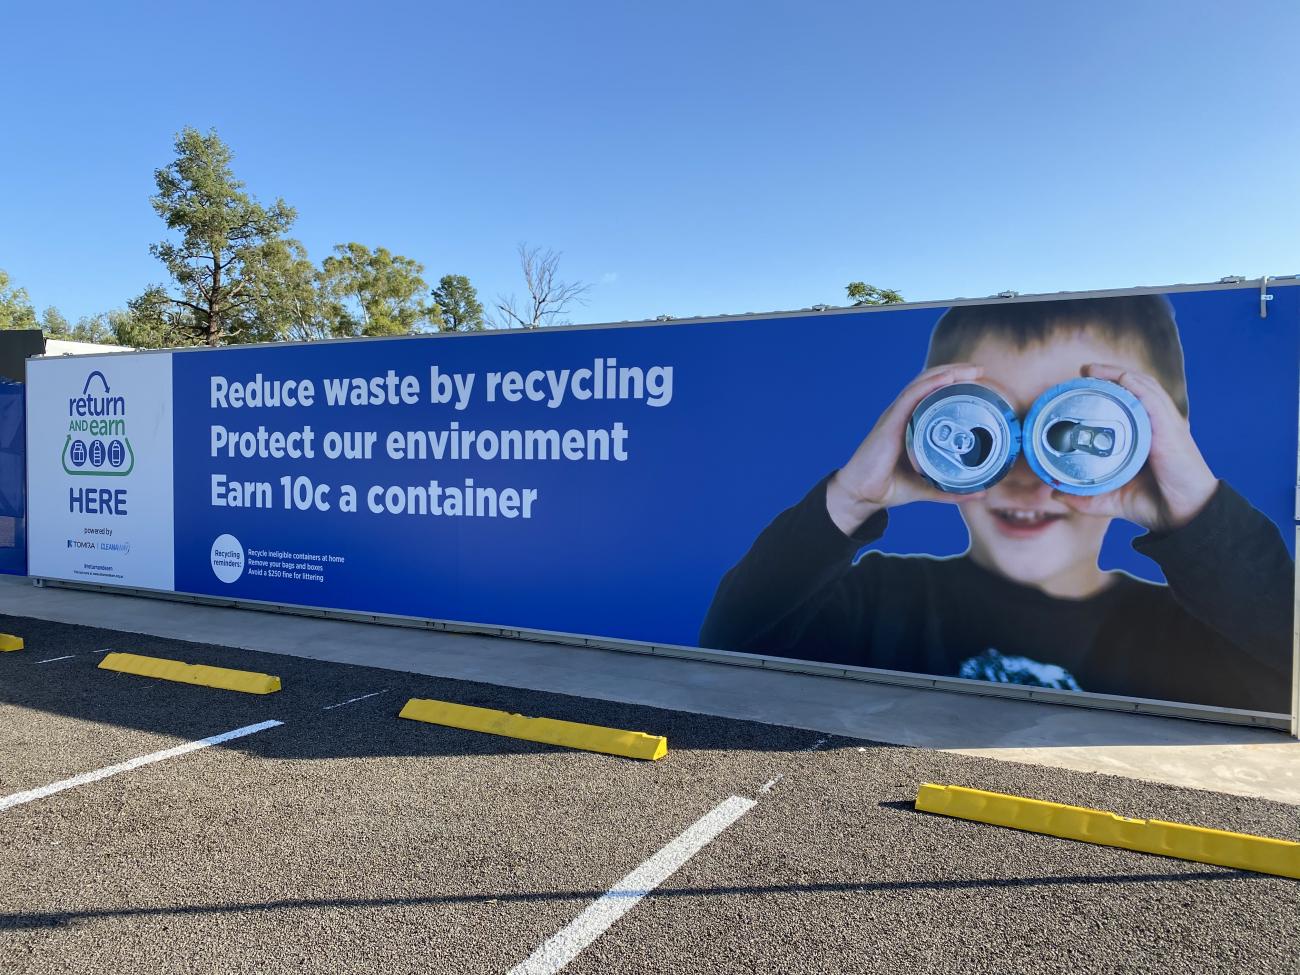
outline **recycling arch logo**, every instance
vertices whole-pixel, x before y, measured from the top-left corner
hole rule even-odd
[[[127,434],[127,410],[125,396],[113,393],[103,372],[95,370],[88,375],[80,395],[68,400],[69,425],[62,454],[62,465],[67,474],[79,476],[127,476],[134,468],[134,452]],[[92,393],[92,386],[97,379],[101,391]]]

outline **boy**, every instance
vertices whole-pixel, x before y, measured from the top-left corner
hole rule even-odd
[[[1190,433],[1182,351],[1171,307],[1160,295],[953,307],[938,321],[932,334],[926,370],[905,388],[846,463],[770,524],[720,584],[700,635],[702,646],[864,666],[1282,713],[1289,711],[1294,565],[1275,525],[1211,472]],[[1021,417],[1045,389],[1081,374],[1120,383],[1138,398],[1150,415],[1153,446],[1139,477],[1109,494],[1083,498],[1056,492],[1032,473],[1022,455],[1006,477],[979,495],[948,495],[930,486],[912,469],[904,450],[904,432],[913,410],[931,392],[957,382],[982,382],[998,390]],[[856,553],[885,534],[889,509],[916,501],[957,503],[971,539],[965,555],[949,558]],[[1106,528],[1118,516],[1148,529],[1133,546],[1161,566],[1169,585],[1151,583],[1096,565]]]

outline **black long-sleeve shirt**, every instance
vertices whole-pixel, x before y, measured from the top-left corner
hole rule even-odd
[[[1169,585],[1150,583],[1119,572],[1103,591],[1083,599],[1057,598],[977,566],[969,556],[942,558],[868,552],[855,562],[856,553],[885,534],[888,513],[880,511],[848,537],[830,519],[825,500],[827,477],[800,502],[777,516],[720,584],[702,628],[700,646],[927,674],[1005,680],[1110,694],[1282,713],[1290,711],[1294,563],[1275,525],[1223,482],[1192,522],[1170,532],[1140,536],[1132,545],[1161,566]]]

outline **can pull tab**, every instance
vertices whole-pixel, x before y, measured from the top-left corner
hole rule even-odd
[[[974,433],[966,427],[948,419],[940,419],[930,425],[927,437],[933,446],[956,459],[969,452],[975,445],[976,441]]]
[[[972,428],[947,418],[940,418],[931,423],[927,431],[927,437],[931,445],[955,462],[969,468],[976,468],[986,463],[992,452],[994,441],[993,435],[985,428],[978,426]]]
[[[1115,448],[1116,440],[1115,430],[1111,427],[1093,424],[1086,421],[1061,419],[1053,423],[1046,432],[1045,438],[1049,446],[1059,454],[1075,452],[1085,453],[1100,457],[1109,457]]]

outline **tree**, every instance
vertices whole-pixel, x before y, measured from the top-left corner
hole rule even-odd
[[[120,312],[99,313],[91,316],[84,316],[74,325],[54,306],[46,308],[40,317],[39,326],[46,338],[50,339],[98,344],[113,343],[115,339],[113,316],[124,314]]]
[[[7,275],[0,270],[0,324],[0,328],[39,328],[47,339],[95,343],[100,344],[111,342],[114,338],[108,314],[82,317],[74,327],[56,307],[47,307],[38,319],[23,289],[9,289]]]
[[[322,264],[321,281],[327,304],[326,309],[333,333],[340,336],[368,336],[414,334],[439,330],[438,307],[426,305],[416,296],[428,292],[428,286],[422,277],[424,266],[412,259],[394,254],[381,246],[374,251],[356,242],[335,247],[336,256],[327,257]]]
[[[72,327],[64,315],[54,307],[47,307],[41,317],[40,327],[47,338],[66,339],[72,339]]]
[[[539,328],[546,325],[569,324],[562,317],[573,303],[582,304],[591,288],[589,283],[560,281],[557,276],[560,253],[520,244],[517,249],[528,295],[525,303],[519,304],[514,296],[499,296],[497,301],[498,323],[503,327]]]
[[[432,294],[443,328],[449,331],[479,331],[486,327],[484,309],[474,288],[465,275],[443,275]]]
[[[891,289],[879,288],[861,281],[853,281],[846,286],[847,297],[852,300],[854,306],[885,305],[905,302],[905,300],[900,293]]]
[[[119,344],[139,349],[159,349],[191,346],[204,343],[193,310],[177,305],[161,285],[153,285],[129,302],[127,310],[108,313],[114,341]]]
[[[9,275],[0,268],[0,329],[33,329],[38,327],[35,311],[24,288],[11,287]]]
[[[66,337],[70,340],[98,344],[116,344],[116,337],[114,333],[114,318],[123,314],[120,310],[104,313],[99,313],[92,316],[83,316],[67,333]]]
[[[250,264],[264,257],[263,246],[280,237],[294,221],[295,211],[279,199],[268,209],[251,197],[230,170],[231,152],[213,130],[204,135],[187,126],[175,140],[176,160],[154,174],[158,193],[150,201],[169,229],[180,233],[180,242],[164,241],[152,246],[150,251],[166,266],[180,293],[164,296],[175,306],[190,313],[173,319],[173,324],[212,347],[242,335],[248,327],[250,313],[258,298],[251,286]]]
[[[247,265],[254,300],[248,339],[254,341],[297,340],[306,341],[327,338],[333,334],[326,300],[321,288],[321,274],[310,260],[304,247],[297,240],[274,240],[264,244],[257,259]]]

